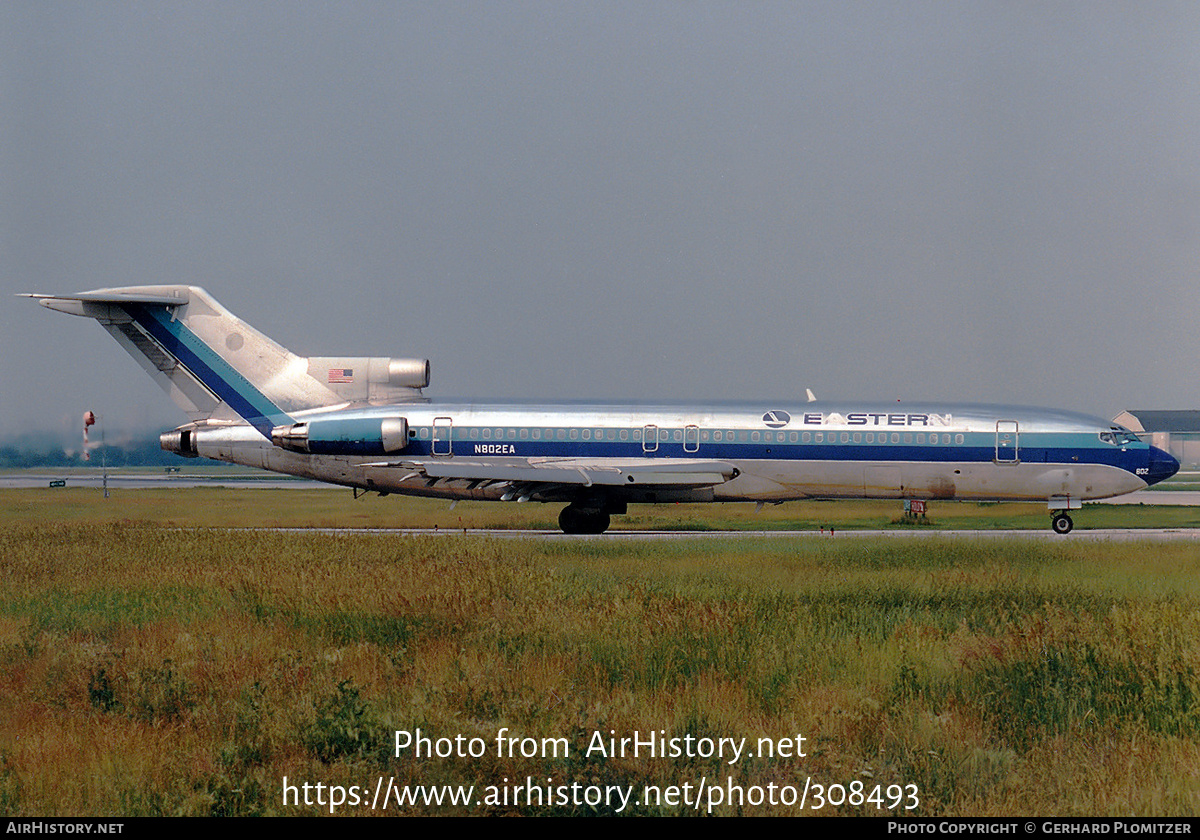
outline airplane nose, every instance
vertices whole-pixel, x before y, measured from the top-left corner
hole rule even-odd
[[[1149,486],[1155,484],[1171,477],[1179,470],[1180,464],[1171,454],[1152,445],[1149,450],[1147,474],[1143,477]]]

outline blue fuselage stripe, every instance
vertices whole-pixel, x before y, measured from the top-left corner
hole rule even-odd
[[[637,458],[808,461],[888,463],[994,463],[996,454],[994,444],[984,445],[965,443],[960,445],[922,444],[915,445],[809,444],[798,443],[704,442],[694,449],[679,442],[659,442],[657,450],[645,451],[639,441],[476,440],[458,438],[457,429],[451,452],[454,457],[466,459],[498,456],[633,459]],[[1034,445],[1020,446],[1018,463],[1057,464],[1075,466],[1087,464],[1111,466],[1131,472],[1146,465],[1147,449],[1056,445],[1051,440]],[[403,455],[414,457],[435,455],[431,440],[411,439]],[[437,455],[446,455],[444,442],[438,441]]]

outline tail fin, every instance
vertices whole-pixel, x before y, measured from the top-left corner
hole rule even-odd
[[[366,363],[380,360],[344,360],[340,375],[323,382],[310,372],[315,361],[294,354],[231,314],[204,290],[193,286],[153,286],[103,289],[71,295],[30,295],[46,308],[97,319],[194,421],[243,419],[269,437],[271,427],[293,422],[292,412],[353,402],[358,396],[353,369],[355,361]],[[428,383],[427,361],[424,380],[400,382],[410,393]]]

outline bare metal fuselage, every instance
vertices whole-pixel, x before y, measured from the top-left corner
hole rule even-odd
[[[715,461],[730,464],[737,473],[722,483],[700,487],[665,487],[632,482],[587,487],[545,481],[527,498],[537,501],[569,501],[583,490],[594,490],[630,502],[695,501],[781,501],[806,498],[890,498],[1045,501],[1075,508],[1080,501],[1122,495],[1148,486],[1153,449],[1141,441],[1109,442],[1110,425],[1088,416],[1018,407],[938,405],[917,410],[887,406],[882,412],[851,405],[830,409],[819,403],[790,407],[751,405],[717,407],[427,404],[359,409],[358,416],[405,416],[411,437],[404,449],[388,456],[324,455],[289,451],[274,445],[254,428],[244,424],[196,430],[197,455],[328,482],[388,492],[456,499],[500,500],[522,481],[505,479],[506,471],[532,466],[543,469],[582,462],[620,474],[632,467]],[[471,465],[463,476],[428,476],[415,468],[426,463]]]

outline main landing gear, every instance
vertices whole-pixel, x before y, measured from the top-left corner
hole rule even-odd
[[[1073,528],[1073,522],[1070,516],[1065,513],[1057,512],[1052,515],[1052,521],[1051,523],[1053,531],[1058,534],[1068,534]]]
[[[562,510],[559,516],[559,525],[564,534],[600,534],[605,533],[611,522],[609,511],[581,507],[575,504],[570,504]]]

